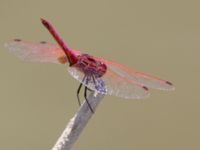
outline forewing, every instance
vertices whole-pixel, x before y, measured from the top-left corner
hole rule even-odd
[[[99,58],[97,58],[107,65],[108,69],[114,72],[123,78],[127,78],[126,79],[137,83],[147,87],[161,90],[174,90],[174,87],[172,83],[166,80],[161,79],[144,73],[137,71],[134,70],[117,63],[106,60]]]
[[[49,62],[54,63],[59,63],[58,58],[60,57],[64,57],[65,55],[61,48],[59,46],[45,42],[35,43],[26,41],[18,40],[20,39],[16,39],[5,43],[5,47],[8,48],[9,51],[21,59],[25,61],[34,62],[38,62],[45,63]]]
[[[68,70],[71,75],[80,82],[81,82],[90,89],[103,94],[112,95],[128,99],[138,99],[147,97],[149,95],[148,88],[132,81],[122,77],[115,73],[108,70],[104,76],[103,74],[103,77],[95,79],[95,85],[92,77],[86,85],[86,80],[84,81],[82,81],[85,75],[75,67],[69,67]]]

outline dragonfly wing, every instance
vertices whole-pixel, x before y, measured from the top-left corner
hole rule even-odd
[[[8,48],[9,51],[21,59],[25,61],[34,62],[38,62],[45,63],[49,62],[54,63],[60,63],[59,58],[66,58],[64,52],[63,51],[58,45],[51,44],[46,42],[35,43],[26,41],[23,41],[19,39],[16,39],[5,43],[5,47]],[[75,54],[79,55],[80,53],[80,52],[72,50]],[[65,61],[66,63],[67,59]]]
[[[139,72],[124,66],[120,64],[119,64],[109,61],[99,58],[100,60],[106,64],[109,69],[117,74],[123,78],[127,78],[127,79],[137,83],[145,86],[149,88],[152,88],[162,90],[174,90],[174,87],[172,83],[168,81],[164,80],[161,79],[141,72]]]
[[[112,95],[128,99],[138,99],[147,97],[149,95],[148,88],[137,83],[126,78],[124,78],[115,73],[108,70],[104,76],[103,74],[103,77],[95,79],[95,85],[94,82],[92,79],[89,80],[87,84],[86,85],[86,81],[82,81],[84,77],[84,73],[83,73],[76,68],[74,67],[69,67],[68,70],[71,75],[80,82],[82,83],[90,89],[103,94]]]

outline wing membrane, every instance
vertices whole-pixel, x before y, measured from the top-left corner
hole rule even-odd
[[[82,82],[83,77],[84,79],[84,74],[74,67],[69,67],[68,70],[71,75],[80,82],[81,82],[86,86],[91,89],[99,93],[110,95],[114,95],[115,96],[124,98],[129,99],[138,99],[147,97],[149,94],[148,89],[145,87],[137,83],[126,78],[124,78],[115,73],[108,70],[104,76],[95,80],[96,84],[100,85],[100,87],[96,88],[94,83],[92,79],[86,85],[86,81]]]
[[[174,90],[174,87],[172,83],[168,81],[164,80],[158,78],[141,72],[137,71],[134,70],[126,67],[120,64],[115,63],[110,61],[99,58],[97,58],[106,64],[108,68],[120,76],[129,80],[133,81],[137,83],[149,87],[147,88],[152,88],[162,90]]]
[[[148,94],[148,88],[153,88],[163,90],[173,90],[174,86],[169,81],[163,80],[153,76],[140,72],[128,68],[122,65],[106,60],[99,58],[95,57],[93,58],[97,59],[101,61],[107,65],[108,69],[105,75],[100,79],[96,79],[97,84],[102,84],[103,87],[97,90],[93,81],[94,80],[89,80],[88,86],[84,80],[83,84],[89,88],[103,94],[114,95],[119,97],[128,98],[145,98]],[[44,63],[42,62],[60,63],[57,58],[65,57],[63,50],[57,45],[52,44],[45,42],[36,43],[15,39],[5,44],[9,51],[21,59],[25,61],[34,62],[39,62]],[[80,82],[82,82],[84,75],[83,73],[79,71],[76,67],[69,67],[68,71],[72,76]],[[81,55],[80,51],[72,50],[75,55]]]
[[[65,55],[62,49],[57,45],[45,42],[36,43],[32,42],[24,41],[17,39],[5,43],[5,47],[8,48],[9,51],[21,59],[25,61],[31,62],[35,62],[48,63],[48,62],[53,63],[59,63],[58,58],[65,57]],[[79,51],[71,50],[77,55],[81,54],[80,53]]]

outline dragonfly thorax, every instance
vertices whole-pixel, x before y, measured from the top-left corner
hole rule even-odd
[[[86,75],[89,76],[93,76],[98,78],[103,76],[106,72],[107,68],[106,64],[105,64],[99,60],[98,60],[87,54],[83,54],[79,56],[78,55],[78,60],[76,64],[74,66]]]

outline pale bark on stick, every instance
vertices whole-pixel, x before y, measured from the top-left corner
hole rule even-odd
[[[84,128],[87,124],[93,114],[89,108],[87,103],[85,101],[81,106],[77,113],[74,116],[69,122],[61,135],[52,149],[53,150],[70,150],[80,135],[80,134]],[[100,94],[96,94],[93,92],[89,95],[88,100],[94,111],[96,111],[95,110],[102,99],[103,99],[104,95]]]

